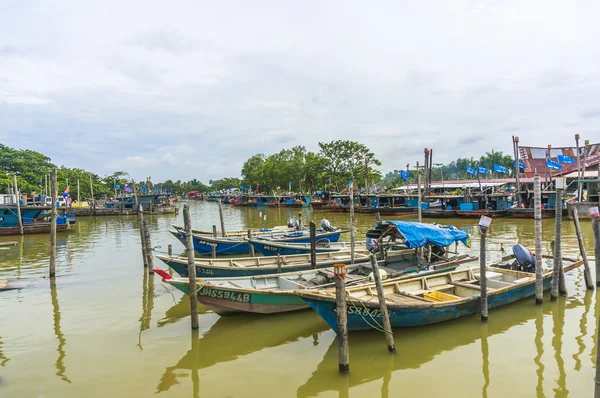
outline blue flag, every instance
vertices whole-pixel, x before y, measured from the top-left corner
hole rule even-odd
[[[489,173],[489,169],[488,169],[484,167],[479,166],[478,168],[478,172],[481,174],[485,174],[484,175]]]
[[[562,170],[562,166],[556,162],[553,161],[549,159],[546,162],[546,167],[556,170]]]
[[[466,167],[466,172],[470,174],[475,176],[476,174],[477,176],[477,171],[472,168],[469,166]]]
[[[571,164],[575,164],[575,160],[570,157],[566,155],[560,155],[560,154],[557,156],[559,164],[560,163]]]
[[[120,186],[118,184],[114,184],[114,189],[120,189]]]
[[[525,170],[527,168],[525,164],[523,162],[519,161],[519,167],[520,169]],[[516,169],[516,162],[513,162],[513,165]]]
[[[496,164],[494,164],[494,172],[503,173],[508,173],[508,169],[506,167]]]
[[[409,176],[409,172],[407,171],[402,170],[400,171],[401,177],[404,181],[408,181]]]

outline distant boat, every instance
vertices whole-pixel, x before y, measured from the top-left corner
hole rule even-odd
[[[50,216],[50,208],[46,206],[25,206],[21,208],[21,217],[24,234],[36,234],[49,233],[51,229],[51,222],[43,220]],[[2,204],[0,207],[0,236],[20,235],[19,218],[19,214],[17,210],[16,204]],[[71,218],[67,216],[57,216],[57,233],[67,229]],[[66,208],[59,208],[58,211],[64,212]]]
[[[384,281],[383,285],[392,327],[406,327],[427,325],[456,319],[479,313],[480,305],[479,267],[400,281]],[[486,272],[488,296],[488,309],[494,309],[535,295],[535,274],[496,267],[489,267]],[[349,331],[371,329],[371,325],[365,318],[373,319],[381,324],[381,313],[374,283],[347,289],[347,322]],[[334,291],[311,291],[296,291],[296,293],[329,324],[331,328],[337,331],[337,326]],[[580,266],[584,261],[565,258],[563,261],[565,273]],[[551,285],[552,270],[546,270],[543,275],[543,289],[548,290]],[[513,255],[503,260],[515,259]]]

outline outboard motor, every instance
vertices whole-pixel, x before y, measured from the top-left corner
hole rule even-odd
[[[321,227],[322,227],[324,231],[329,232],[333,232],[335,231],[335,227],[332,226],[330,222],[326,219],[322,219],[321,223]]]
[[[290,228],[295,228],[295,220],[293,218],[289,218],[287,222],[287,226]]]
[[[374,253],[379,251],[378,239],[376,238],[371,237],[367,236],[366,239],[366,247],[370,252]]]
[[[520,271],[535,273],[535,257],[528,249],[521,245],[517,243],[512,249],[514,255],[516,259],[511,265],[511,269],[515,270]]]

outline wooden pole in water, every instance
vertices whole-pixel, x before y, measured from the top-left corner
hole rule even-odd
[[[216,243],[214,243],[212,247],[211,253],[211,257],[214,258],[216,258]],[[213,238],[217,238],[217,230],[216,225],[213,225],[212,228]]]
[[[391,352],[395,352],[395,344],[388,311],[384,291],[382,285],[381,274],[374,254],[370,254],[370,259],[376,286],[380,308],[382,315],[382,319],[386,337],[388,349]]]
[[[310,257],[311,267],[312,269],[316,269],[316,227],[315,223],[311,221],[309,225],[310,225]]]
[[[277,252],[277,273],[281,273],[282,269],[281,257],[279,252]]]
[[[93,187],[93,179],[91,173],[90,175],[90,190],[92,203],[92,207],[90,209],[90,214],[94,214],[95,212],[95,201]]]
[[[253,245],[249,242],[248,243],[249,252],[251,257],[255,257],[255,254]],[[248,228],[247,235],[247,236],[249,240],[252,236],[252,231],[249,229]]]
[[[542,263],[542,225],[541,202],[541,184],[539,175],[534,175],[534,199],[535,233],[535,267],[536,279],[535,290],[536,304],[542,304],[543,300],[543,286]]]
[[[170,243],[168,246],[168,256],[171,257],[172,255],[172,246]]]
[[[18,187],[16,176],[17,175],[13,175],[14,193],[15,193],[17,210],[19,225],[20,236],[24,234],[22,217],[21,213],[20,200],[20,193]]]
[[[480,226],[480,279],[480,289],[481,311],[481,320],[486,323],[488,319],[488,309],[487,288],[486,265],[486,240],[487,228]]]
[[[52,200],[51,221],[50,244],[50,264],[49,277],[54,279],[56,268],[56,252],[57,214],[56,204],[57,196],[56,168],[53,168],[51,174],[51,182]]]
[[[581,181],[581,166],[580,151],[579,140],[580,136],[579,134],[575,134],[576,148],[576,162],[577,168],[578,184],[577,182],[578,192],[578,202],[582,202],[582,186],[581,182],[579,182],[580,179]]]
[[[354,216],[354,183],[353,180],[349,190],[350,200],[350,212],[351,246],[351,264],[354,264],[355,256],[355,239]]]
[[[223,199],[219,198],[218,203],[219,214],[220,220],[222,237],[224,237],[226,236],[226,232],[225,227],[223,213],[222,204],[222,200]]]
[[[421,189],[421,176],[417,168],[417,187],[418,199],[417,203],[418,207],[417,211],[418,215],[418,222],[421,223],[422,221],[422,207],[421,202],[422,204],[421,197],[422,192]]]
[[[600,288],[600,220],[596,217],[592,217],[592,228],[594,236],[595,261],[596,275],[596,286]]]
[[[48,176],[46,175],[44,175],[44,194],[45,196],[49,196],[48,183]]]
[[[303,227],[302,222],[302,212],[298,212],[298,230],[302,230]]]
[[[381,220],[380,212],[377,212],[376,215],[376,221],[378,222],[382,221]]]
[[[140,233],[141,244],[142,252],[143,263],[144,267],[148,266],[146,251],[146,247],[145,232],[144,228],[145,226],[143,216],[143,212],[138,211],[137,215],[138,221],[138,225]]]
[[[560,272],[560,268],[562,268],[562,253],[561,246],[562,224],[562,188],[556,188],[555,234],[553,255],[554,255],[552,278],[551,296],[551,300],[554,301],[558,298]]]
[[[188,266],[189,290],[190,301],[191,323],[192,329],[198,329],[199,325],[198,318],[198,312],[196,280],[195,259],[193,243],[192,229],[189,209],[189,205],[186,203],[183,208],[184,218],[184,226],[186,237],[186,243]],[[215,226],[212,227],[216,230]]]
[[[580,226],[577,208],[574,205],[571,209],[571,213],[574,223],[579,246],[580,252],[583,259],[584,267],[584,276],[585,282],[587,289],[594,290],[594,285],[592,280],[591,273],[582,234]]]
[[[519,137],[513,136],[513,145],[514,149],[515,167],[516,189],[518,208],[520,208],[522,203],[520,191],[520,172],[519,141]]]
[[[153,267],[154,267],[153,260],[153,253],[152,255],[153,250],[151,242],[150,229],[147,221],[145,219],[143,222],[144,230],[145,250],[146,262],[149,274],[154,274]]]
[[[349,361],[348,338],[347,320],[346,297],[345,283],[346,271],[346,264],[334,264],[334,274],[336,293],[336,309],[337,327],[338,353],[339,371],[346,374],[349,370]]]
[[[77,181],[77,201],[79,208],[81,208],[80,195],[80,182],[78,178]]]

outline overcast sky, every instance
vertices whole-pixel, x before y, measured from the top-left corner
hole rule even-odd
[[[382,162],[383,173],[422,159],[423,147],[434,148],[434,163],[482,154],[493,149],[512,153],[511,135],[519,135],[523,145],[573,145],[574,132],[594,142],[600,141],[600,53],[598,49],[600,2],[596,1],[273,1],[238,1],[64,0],[54,1],[0,0],[0,142],[9,146],[42,151],[60,165],[84,168],[103,175],[124,169],[139,180],[150,174],[154,180],[199,178],[202,182],[227,176],[238,176],[243,161],[257,152],[268,154],[299,144],[316,151],[320,140],[353,139],[368,145]]]

